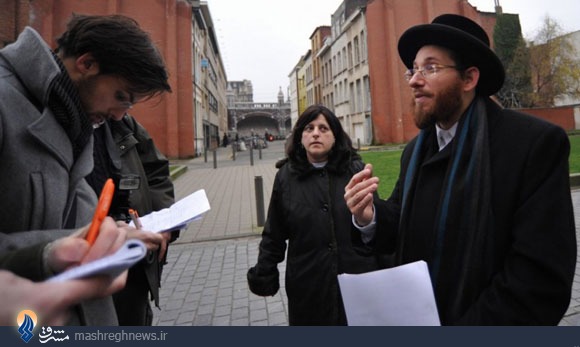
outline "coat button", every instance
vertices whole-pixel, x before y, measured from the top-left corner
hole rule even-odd
[[[120,148],[120,150],[124,150],[125,149],[125,145],[121,145]]]
[[[322,211],[327,212],[328,212],[329,208],[328,204],[323,204],[322,209]]]

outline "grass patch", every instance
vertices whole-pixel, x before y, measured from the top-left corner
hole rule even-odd
[[[391,150],[388,151],[359,152],[364,162],[369,163],[373,165],[373,174],[378,177],[380,181],[378,190],[379,196],[383,199],[387,199],[390,195],[398,178],[400,167],[400,159],[402,150]]]
[[[571,149],[569,159],[570,173],[580,173],[580,135],[574,135],[576,136],[571,136],[569,137]]]
[[[374,176],[378,176],[380,181],[379,188],[379,196],[383,199],[390,197],[390,195],[398,178],[400,167],[400,157],[403,150],[390,150],[388,151],[365,151],[359,152],[364,162],[373,164]],[[576,134],[569,137],[571,149],[569,160],[570,173],[580,173],[580,134]]]

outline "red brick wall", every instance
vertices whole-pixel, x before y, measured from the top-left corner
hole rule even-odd
[[[544,108],[518,109],[518,111],[530,114],[548,121],[560,126],[567,131],[575,129],[575,120],[574,113],[576,108],[580,108],[577,104],[576,106],[566,106],[550,108]]]
[[[11,42],[15,41],[18,35],[28,23],[28,17],[30,5],[29,0],[0,0],[0,48]]]

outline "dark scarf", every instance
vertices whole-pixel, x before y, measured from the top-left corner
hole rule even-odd
[[[444,280],[456,282],[453,288],[456,292],[451,295],[452,301],[450,307],[444,308],[454,320],[459,319],[469,305],[475,300],[491,276],[490,255],[490,247],[492,243],[490,230],[493,223],[493,215],[491,207],[491,184],[488,127],[485,103],[482,98],[477,97],[468,109],[458,125],[458,131],[454,139],[455,143],[441,193],[441,204],[438,208],[434,228],[435,234],[432,258],[429,268],[434,289],[438,284],[439,277],[441,270],[446,273]],[[418,136],[403,183],[403,192],[401,222],[401,233],[405,233],[403,220],[409,215],[410,201],[419,166],[423,161],[422,155],[427,131],[423,129]],[[454,267],[441,269],[441,262],[444,245],[445,236],[449,226],[449,216],[461,216],[454,223],[458,229],[457,234],[458,240],[456,249],[446,251],[455,253]]]
[[[74,159],[76,160],[88,142],[93,130],[92,125],[84,111],[81,105],[80,98],[77,90],[69,76],[60,58],[53,53],[53,57],[59,66],[61,72],[52,80],[48,90],[48,106],[53,113],[57,121],[63,128],[67,134],[72,144]]]

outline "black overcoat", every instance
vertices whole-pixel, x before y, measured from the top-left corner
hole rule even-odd
[[[341,273],[361,273],[380,269],[379,260],[375,255],[366,256],[356,253],[352,246],[352,218],[344,199],[344,188],[354,173],[365,166],[357,159],[341,168],[332,167],[329,163],[325,168],[299,168],[289,163],[284,164],[276,174],[268,212],[268,217],[263,231],[257,267],[263,276],[276,270],[276,265],[284,260],[286,244],[288,240],[288,252],[285,279],[285,287],[288,299],[290,325],[346,325],[346,319],[339,289],[337,275]]]
[[[454,246],[461,235],[451,229],[446,236],[438,283],[435,287],[435,295],[442,324],[479,325],[557,325],[569,305],[576,260],[576,243],[574,217],[569,184],[569,140],[562,128],[528,115],[501,108],[488,99],[486,105],[489,129],[491,177],[491,207],[494,214],[486,266],[491,269],[491,276],[478,283],[469,283],[467,289],[477,292],[476,298],[469,302],[463,302],[458,313],[454,314],[449,306],[453,293],[457,293],[457,274],[454,262],[464,250]],[[402,264],[420,260],[431,261],[435,219],[444,177],[455,141],[438,153],[434,128],[428,131],[424,159],[419,168],[407,221],[408,225],[404,237],[399,231],[398,219],[391,217],[400,208],[402,196],[400,185],[406,173],[416,140],[411,141],[402,153],[400,178],[390,198],[377,204],[377,230],[374,247],[383,252],[397,252],[398,263]]]

